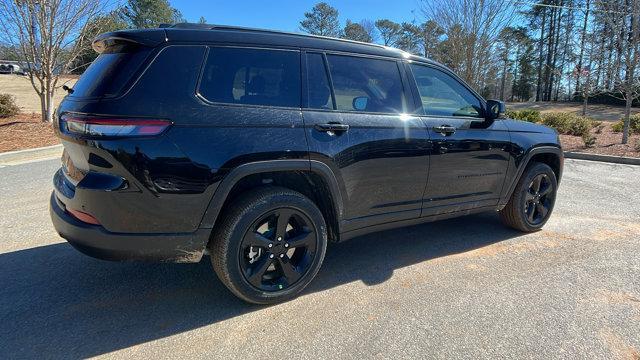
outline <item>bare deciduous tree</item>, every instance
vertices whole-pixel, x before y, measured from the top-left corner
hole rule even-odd
[[[443,31],[445,37],[451,43],[446,54],[451,59],[441,59],[446,63],[452,65],[464,79],[478,88],[483,86],[483,82],[491,64],[488,60],[492,47],[500,32],[504,27],[509,25],[513,17],[516,7],[511,0],[422,0],[422,11],[425,17],[436,22]],[[454,59],[457,64],[452,64]]]
[[[614,88],[619,91],[625,103],[625,110],[622,143],[624,144],[628,143],[630,124],[630,117],[633,100],[640,96],[640,82],[637,75],[638,66],[640,61],[640,0],[615,0],[599,3],[604,11],[606,20],[611,29],[619,49],[619,61],[623,70],[624,68],[624,75],[618,74],[614,79]]]
[[[60,75],[69,71],[75,60],[85,47],[87,42],[94,40],[86,37],[84,29],[90,20],[104,11],[105,3],[101,0],[0,0],[0,36],[6,43],[11,44],[19,50],[19,55],[28,66],[28,76],[35,91],[40,98],[42,117],[43,121],[52,121],[54,108],[53,99]]]

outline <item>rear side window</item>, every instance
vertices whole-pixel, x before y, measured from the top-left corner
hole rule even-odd
[[[405,113],[405,103],[400,72],[395,61],[336,55],[327,55],[335,96],[337,110],[348,111],[362,111],[380,113]]]
[[[150,48],[132,45],[122,44],[111,46],[98,56],[78,80],[73,87],[72,97],[110,97],[120,95],[126,90],[125,87],[144,63],[148,56],[151,50]]]
[[[300,55],[299,51],[237,48],[225,47],[212,47],[209,52],[200,84],[199,91],[200,95],[209,101],[222,103],[290,107],[300,107]]]

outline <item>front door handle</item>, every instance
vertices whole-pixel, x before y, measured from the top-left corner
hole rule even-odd
[[[453,134],[456,132],[456,128],[452,126],[448,125],[440,125],[442,126],[437,126],[433,127],[433,129],[434,131],[443,135],[448,136]]]
[[[348,131],[349,127],[349,125],[347,124],[335,123],[326,123],[322,124],[317,124],[314,126],[316,130],[324,132],[332,132],[334,133],[339,132],[343,132]]]

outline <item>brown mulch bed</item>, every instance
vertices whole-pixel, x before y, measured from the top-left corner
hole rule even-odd
[[[0,118],[0,152],[4,152],[18,150],[41,147],[58,144],[59,140],[54,134],[51,123],[43,123],[39,114],[20,114],[16,116],[5,118]]]
[[[616,133],[612,131],[610,123],[602,123],[602,128],[599,134],[597,129],[591,129],[591,134],[596,137],[596,143],[594,147],[589,148],[585,147],[584,141],[581,137],[568,135],[560,135],[562,146],[565,151],[574,151],[597,154],[640,158],[640,151],[636,150],[636,145],[640,140],[640,135],[631,135],[626,145],[621,144],[622,137],[622,133]]]

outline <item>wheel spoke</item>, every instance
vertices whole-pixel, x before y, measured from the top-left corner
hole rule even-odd
[[[286,278],[288,284],[290,285],[296,282],[302,275],[297,269],[290,261],[291,260],[287,257],[283,258],[278,258],[278,265],[280,268],[284,277]]]
[[[534,199],[534,193],[533,195],[530,191],[526,191],[525,194],[525,201],[528,203]]]
[[[252,246],[256,247],[268,248],[268,246],[271,242],[271,241],[262,235],[255,232],[248,232],[245,236],[244,242],[245,246]]]
[[[312,245],[315,241],[315,233],[313,232],[305,232],[303,233],[293,237],[292,238],[287,240],[287,244],[288,243],[290,248],[304,247],[308,247]]]
[[[247,276],[248,281],[254,286],[259,287],[262,285],[262,278],[264,274],[271,264],[273,260],[264,254],[259,262],[253,266],[249,268],[250,272]]]
[[[539,193],[541,184],[542,176],[540,175],[535,177],[530,187],[533,191],[534,195],[535,194]]]
[[[528,206],[526,213],[527,214],[527,218],[531,224],[534,220],[535,210],[535,204],[531,203],[529,203]]]
[[[546,216],[548,212],[548,208],[543,204],[541,203],[536,206],[537,213],[538,211],[539,215],[540,213],[541,219],[544,219]]]
[[[546,186],[542,187],[542,189],[540,191],[540,195],[543,196],[550,194],[552,190],[552,188],[551,184],[546,184]]]
[[[289,223],[289,221],[292,215],[292,211],[288,209],[280,209],[277,216],[276,238],[280,237],[283,239],[285,238],[286,230]]]

